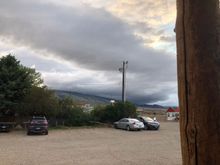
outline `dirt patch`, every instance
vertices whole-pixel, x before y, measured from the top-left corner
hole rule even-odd
[[[160,131],[137,131],[139,132],[131,131],[131,132],[109,128],[89,128],[75,129],[55,130],[51,130],[48,136],[27,136],[26,132],[19,130],[8,133],[0,133],[0,155],[1,165],[70,165],[137,165],[181,165],[181,158],[179,134],[179,124],[174,122],[162,122]]]

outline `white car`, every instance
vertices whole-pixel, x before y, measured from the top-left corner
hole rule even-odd
[[[132,118],[122,118],[122,119],[116,122],[114,122],[114,127],[116,128],[125,129],[129,131],[132,130],[140,130],[144,129],[144,125],[142,121],[141,123],[139,120]]]

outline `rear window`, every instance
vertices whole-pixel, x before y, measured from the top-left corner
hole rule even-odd
[[[46,120],[46,118],[44,117],[33,117],[32,120]]]

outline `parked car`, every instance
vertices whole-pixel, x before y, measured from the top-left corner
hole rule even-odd
[[[140,116],[139,115],[138,120],[144,123],[144,129],[147,130],[158,130],[160,127],[160,123],[158,121],[154,120],[153,119],[149,117]]]
[[[14,116],[10,116],[10,113],[9,115],[5,115],[3,116],[0,112],[0,132],[10,132],[17,124],[15,121],[15,120]]]
[[[39,134],[43,134],[48,135],[48,122],[45,116],[33,116],[30,122],[27,127],[27,135],[33,134],[34,133]]]
[[[9,132],[11,128],[11,125],[5,122],[0,122],[0,132]]]
[[[125,129],[129,131],[132,130],[139,130],[144,129],[144,125],[142,121],[141,123],[139,120],[132,118],[122,118],[122,119],[116,122],[114,122],[114,127],[116,128]]]

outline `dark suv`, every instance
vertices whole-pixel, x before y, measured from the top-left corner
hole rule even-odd
[[[33,116],[29,124],[28,123],[27,131],[27,135],[29,135],[33,133],[42,134],[48,135],[48,122],[46,118],[47,117],[42,116],[44,117],[40,116]]]

